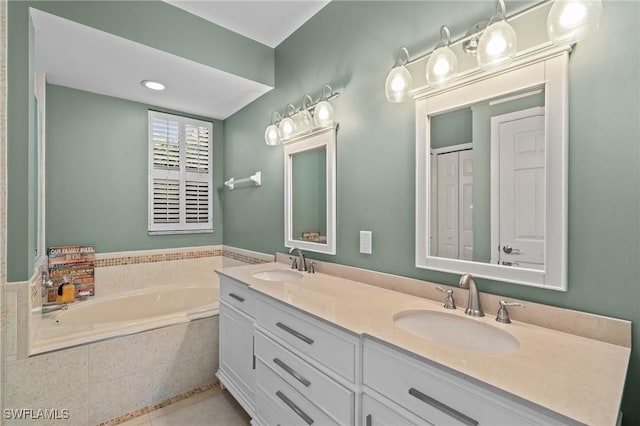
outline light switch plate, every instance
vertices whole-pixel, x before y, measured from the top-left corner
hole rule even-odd
[[[370,231],[360,231],[360,253],[365,254],[371,254],[372,252],[372,232]]]

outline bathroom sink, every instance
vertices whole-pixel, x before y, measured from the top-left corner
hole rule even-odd
[[[394,322],[396,326],[410,333],[450,347],[469,352],[485,354],[505,354],[517,351],[520,345],[517,339],[507,332],[477,320],[465,318],[450,314],[424,310],[425,311],[407,311],[394,315]]]
[[[276,269],[274,270],[270,270],[259,272],[252,274],[253,277],[263,280],[270,281],[289,281],[298,280],[303,278],[303,274],[299,272],[291,270]]]

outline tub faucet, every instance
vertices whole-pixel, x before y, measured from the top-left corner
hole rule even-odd
[[[465,314],[470,316],[479,317],[485,316],[481,307],[478,289],[477,285],[474,278],[471,274],[466,274],[461,277],[459,284],[460,287],[469,290],[469,294],[467,307],[465,311]]]
[[[42,308],[42,315],[61,310],[67,310],[69,306],[65,303],[50,302],[48,303],[43,303]]]
[[[305,258],[301,249],[294,247],[293,247],[289,250],[289,254],[291,254],[295,251],[297,251],[297,257],[292,264],[292,268],[297,268],[298,271],[307,271],[306,259]]]

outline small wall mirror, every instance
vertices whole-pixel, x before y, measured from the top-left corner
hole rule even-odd
[[[416,198],[418,204],[416,266],[457,273],[472,273],[480,277],[561,290],[566,290],[567,188],[567,52],[435,94],[417,101],[417,124],[418,177]]]
[[[285,183],[285,247],[297,247],[304,250],[330,254],[335,254],[335,153],[336,129],[333,127],[315,132],[286,145],[284,151]]]

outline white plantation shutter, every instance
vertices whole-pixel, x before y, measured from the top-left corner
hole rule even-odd
[[[174,233],[211,232],[213,228],[212,207],[212,123],[153,111],[149,112],[149,233]]]

